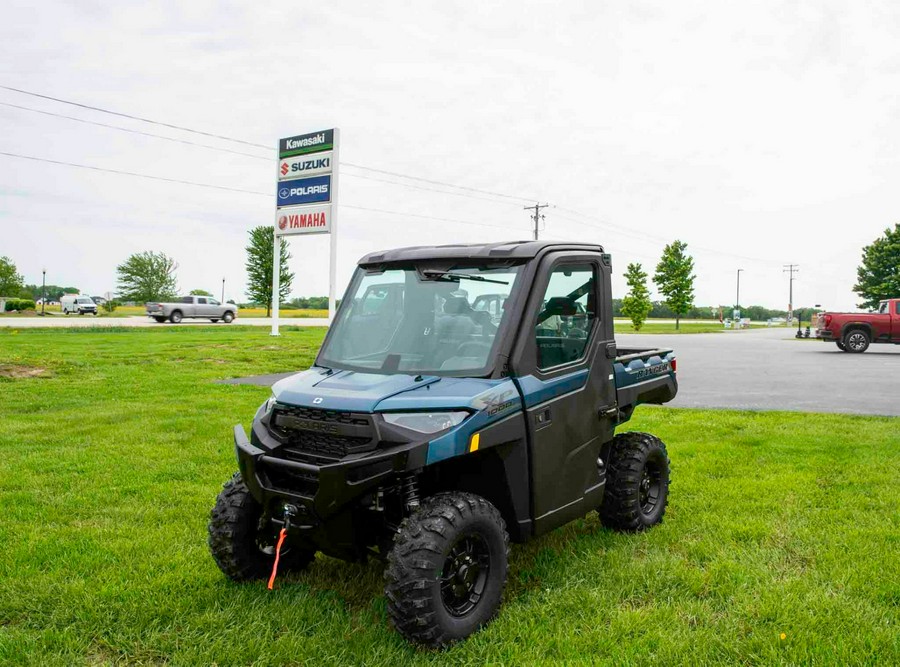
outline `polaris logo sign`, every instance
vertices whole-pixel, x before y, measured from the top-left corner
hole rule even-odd
[[[330,151],[323,153],[319,153],[311,155],[304,155],[280,160],[278,174],[280,180],[324,174],[332,173],[332,167],[333,153]]]
[[[334,143],[334,130],[333,129],[281,139],[279,143],[279,157],[281,158],[332,150]]]
[[[322,206],[302,206],[282,208],[277,211],[276,218],[276,233],[280,236],[284,235],[305,234],[330,233],[331,229],[331,205]]]
[[[280,181],[278,185],[277,202],[278,207],[301,204],[309,204],[327,202],[331,201],[331,175],[285,181]]]

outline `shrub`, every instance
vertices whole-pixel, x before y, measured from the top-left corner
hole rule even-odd
[[[26,299],[12,299],[6,301],[5,312],[31,310],[35,310],[36,305],[34,300]]]
[[[119,302],[113,299],[109,299],[102,306],[105,312],[110,313],[114,312],[119,305]]]

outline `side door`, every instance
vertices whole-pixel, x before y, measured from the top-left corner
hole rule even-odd
[[[541,535],[600,505],[606,476],[598,464],[601,449],[612,437],[612,420],[600,417],[603,413],[614,408],[616,399],[612,364],[615,354],[609,292],[610,268],[606,260],[595,254],[568,252],[546,256],[538,269],[511,363],[525,406],[529,440],[534,532]]]
[[[891,302],[891,333],[892,339],[896,342],[900,342],[900,298]]]

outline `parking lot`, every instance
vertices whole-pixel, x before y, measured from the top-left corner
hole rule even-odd
[[[778,328],[719,334],[669,335],[617,335],[618,345],[640,347],[654,345],[675,348],[678,361],[679,393],[671,406],[763,410],[779,410],[900,416],[900,345],[873,345],[863,354],[841,353],[834,344],[813,340],[796,340],[793,330]]]

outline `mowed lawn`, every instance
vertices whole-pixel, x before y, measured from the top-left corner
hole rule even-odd
[[[602,529],[594,514],[528,544],[513,546],[506,602],[497,620],[481,633],[443,653],[418,652],[388,628],[380,564],[354,565],[320,556],[308,572],[283,578],[272,593],[261,583],[237,585],[224,580],[206,550],[206,522],[216,494],[234,470],[231,426],[248,422],[269,393],[265,387],[214,385],[217,378],[305,368],[312,360],[323,330],[285,330],[280,339],[247,327],[171,328],[142,330],[0,331],[0,664],[67,665],[91,664],[259,665],[569,664],[898,664],[900,656],[900,419],[640,408],[630,428],[655,432],[668,443],[673,469],[672,497],[665,523],[645,534],[625,535]]]

